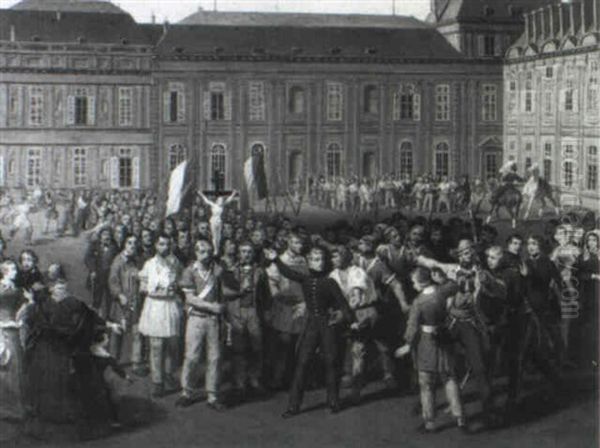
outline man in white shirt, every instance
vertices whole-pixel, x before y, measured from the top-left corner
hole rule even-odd
[[[175,369],[173,361],[174,356],[177,352],[178,339],[181,334],[182,311],[181,302],[176,292],[177,284],[181,270],[180,264],[176,257],[171,254],[171,240],[169,236],[164,234],[159,236],[155,244],[156,254],[145,263],[139,274],[140,284],[140,291],[146,295],[139,323],[139,332],[150,339],[150,368],[153,385],[153,396],[159,398],[177,388],[177,383],[172,375]]]

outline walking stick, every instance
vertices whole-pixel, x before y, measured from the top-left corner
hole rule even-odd
[[[468,382],[472,373],[472,368],[469,368],[469,369],[463,378],[459,386],[460,390],[463,390]]]

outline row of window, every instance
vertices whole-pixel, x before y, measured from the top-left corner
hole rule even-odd
[[[94,125],[96,113],[96,97],[90,88],[76,88],[72,95],[68,95],[66,99],[66,107],[65,124],[81,126]],[[42,86],[29,86],[27,93],[27,121],[30,126],[42,126],[46,124],[45,118],[49,113],[50,108],[47,102],[47,93]],[[117,120],[118,126],[126,127],[134,125],[134,87],[119,87],[117,93]],[[18,114],[20,109],[19,90],[17,89],[11,94],[9,102],[9,110],[11,114]],[[57,108],[62,106],[57,103]]]
[[[226,185],[227,167],[227,153],[225,145],[221,143],[216,143],[209,149],[208,174],[210,178],[217,177]],[[335,141],[327,145],[324,158],[326,175],[330,178],[344,175],[344,152],[340,144]],[[437,176],[450,176],[450,151],[449,146],[445,141],[435,145],[433,173]],[[402,141],[399,148],[399,173],[404,177],[413,179],[414,171],[414,153],[413,144],[408,141]],[[185,159],[187,154],[184,145],[174,144],[168,148],[168,163],[171,171]],[[258,143],[252,145],[251,152],[259,151],[264,153],[265,149],[264,145]],[[289,157],[295,157],[297,153],[292,153]],[[369,156],[373,153],[365,153],[365,156]]]
[[[139,157],[135,157],[132,148],[120,148],[119,155],[101,162],[101,176],[106,178],[110,177],[111,188],[139,188]],[[42,169],[43,161],[41,148],[29,148],[27,152],[26,160],[25,181],[27,187],[34,187],[44,185],[43,174],[49,174],[47,169]],[[71,157],[71,168],[73,187],[85,187],[89,186],[88,148],[72,148]],[[4,157],[0,156],[0,185],[4,185]],[[15,175],[15,161],[10,159],[6,172],[10,175]]]
[[[230,120],[232,107],[231,92],[222,82],[209,83],[209,88],[204,94],[204,120],[213,121]],[[421,116],[421,95],[413,84],[402,84],[394,94],[392,99],[393,109],[392,114],[394,120],[410,120],[419,121]],[[165,123],[182,123],[186,122],[185,87],[183,83],[170,83],[163,97],[163,119]],[[266,120],[267,106],[266,84],[262,81],[250,81],[248,85],[248,121],[257,122]],[[330,122],[343,121],[345,106],[344,84],[336,82],[326,82],[325,111],[326,120]],[[451,120],[451,91],[448,83],[435,86],[435,107],[434,116],[436,121],[446,122]],[[288,88],[286,104],[287,112],[292,116],[303,116],[307,109],[307,92],[303,86],[293,85]],[[498,120],[497,105],[497,86],[490,84],[483,84],[481,98],[482,109],[481,116],[483,121],[494,121]],[[380,113],[381,88],[375,85],[365,85],[362,91],[361,108],[362,114],[375,116]]]
[[[584,168],[583,172],[579,172],[578,151],[575,144],[569,143],[563,144],[560,158],[554,155],[553,143],[548,142],[543,143],[542,162],[542,176],[549,182],[553,183],[554,178],[553,173],[554,168],[553,163],[554,160],[561,160],[561,175],[560,184],[566,188],[576,188],[579,176],[583,175],[583,185],[585,190],[593,191],[597,191],[599,186],[598,179],[599,161],[598,156],[598,147],[595,145],[587,145],[584,156]],[[533,156],[529,155],[533,149],[533,143],[528,141],[525,145],[524,169],[526,170],[532,166]],[[514,152],[514,142],[511,142],[511,152]]]
[[[595,61],[591,61],[585,86],[579,86],[576,80],[576,74],[573,66],[567,66],[563,83],[559,92],[559,110],[565,112],[579,112],[579,95],[584,92],[585,111],[589,113],[597,113],[599,109],[600,87],[598,80],[599,76],[599,64]],[[553,82],[554,68],[548,65],[545,71],[545,75],[540,83],[542,94],[542,112],[546,115],[553,115],[555,108],[555,91]],[[522,93],[520,111],[527,113],[535,112],[536,101],[535,96],[536,92],[533,74],[530,70],[526,73]],[[517,81],[513,79],[508,82],[508,107],[510,112],[515,112],[517,108],[518,93],[517,88]]]

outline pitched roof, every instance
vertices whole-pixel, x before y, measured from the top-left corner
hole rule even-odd
[[[245,27],[172,25],[156,49],[159,55],[215,55],[215,49],[219,49],[219,57],[226,58],[251,56],[268,58],[289,57],[293,52],[296,58],[315,57],[365,58],[430,60],[437,59],[460,59],[464,57],[450,45],[441,34],[431,27],[409,28],[378,28],[324,27],[317,30],[304,27],[251,26]]]
[[[303,13],[255,12],[236,12],[199,10],[183,19],[178,23],[184,25],[209,25],[232,26],[257,26],[261,27],[270,26],[315,27],[350,27],[357,28],[361,27],[376,28],[422,28],[428,25],[411,16],[374,15],[360,14],[325,14]]]
[[[140,45],[153,45],[150,32],[136,24],[132,17],[126,14],[93,14],[77,12],[58,12],[4,9],[0,11],[0,40],[7,41],[11,39],[11,28],[14,32],[16,41],[29,41],[38,40],[42,42],[69,43],[77,43],[81,37],[85,43],[121,44],[124,38],[129,44]]]
[[[14,10],[45,11],[75,12],[96,13],[126,14],[123,10],[109,1],[101,0],[22,0],[10,8]]]

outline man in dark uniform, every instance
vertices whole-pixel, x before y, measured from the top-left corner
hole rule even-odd
[[[303,396],[305,379],[309,364],[318,349],[321,350],[325,363],[327,391],[327,402],[332,414],[340,412],[339,397],[337,363],[337,343],[335,326],[345,320],[349,322],[353,320],[351,311],[337,283],[332,279],[328,277],[325,268],[325,250],[316,246],[311,249],[308,258],[308,275],[303,274],[291,268],[276,258],[276,251],[269,250],[266,257],[271,260],[276,260],[277,267],[282,275],[290,279],[301,283],[304,294],[304,304],[307,314],[307,318],[297,351],[297,361],[287,411],[282,414],[282,418],[291,418],[299,413]],[[333,313],[330,309],[337,309]]]

